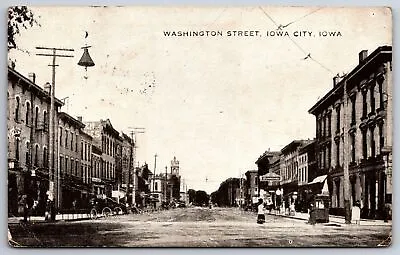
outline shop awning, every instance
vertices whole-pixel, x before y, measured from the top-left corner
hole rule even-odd
[[[309,184],[323,183],[326,179],[327,177],[327,175],[321,175],[323,176],[319,176],[315,178],[312,182],[308,183]]]

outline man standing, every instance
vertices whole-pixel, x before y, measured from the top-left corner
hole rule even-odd
[[[259,198],[258,206],[257,209],[258,209],[257,212],[257,223],[259,224],[263,224],[265,221],[265,215],[263,199]]]

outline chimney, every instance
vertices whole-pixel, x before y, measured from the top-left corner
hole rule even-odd
[[[337,75],[333,77],[333,87],[335,87],[340,81],[340,77],[338,73]]]
[[[368,55],[368,51],[366,50],[362,50],[359,54],[359,64],[360,64],[365,60]]]
[[[31,81],[35,84],[36,78],[36,74],[34,73],[29,73],[28,76]]]
[[[77,116],[78,121],[82,122],[82,116]]]
[[[51,84],[48,82],[46,82],[44,86],[44,89],[46,93],[50,94],[51,92]]]

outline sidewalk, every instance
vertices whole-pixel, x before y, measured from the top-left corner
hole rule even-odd
[[[385,222],[382,220],[365,219],[361,219],[360,224],[360,225],[367,226],[392,226],[392,221]],[[267,213],[267,215],[274,215],[289,218],[297,219],[307,221],[309,220],[309,215],[308,213],[296,212],[294,216],[283,214],[279,214],[272,211],[271,213]],[[325,224],[335,223],[337,224],[344,225],[345,223],[345,219],[343,216],[329,215],[329,223],[322,223]]]
[[[70,221],[79,220],[90,219],[90,215],[81,213],[82,214],[57,214],[56,217],[56,221]],[[46,222],[44,216],[31,216],[28,221],[33,223]],[[12,224],[21,223],[19,222],[23,220],[23,217],[9,217],[8,220],[8,224]]]

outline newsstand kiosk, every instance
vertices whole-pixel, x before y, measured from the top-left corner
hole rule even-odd
[[[309,223],[313,224],[318,223],[328,223],[329,221],[329,202],[330,200],[329,195],[317,194],[314,198],[311,204],[310,213],[310,218]]]

